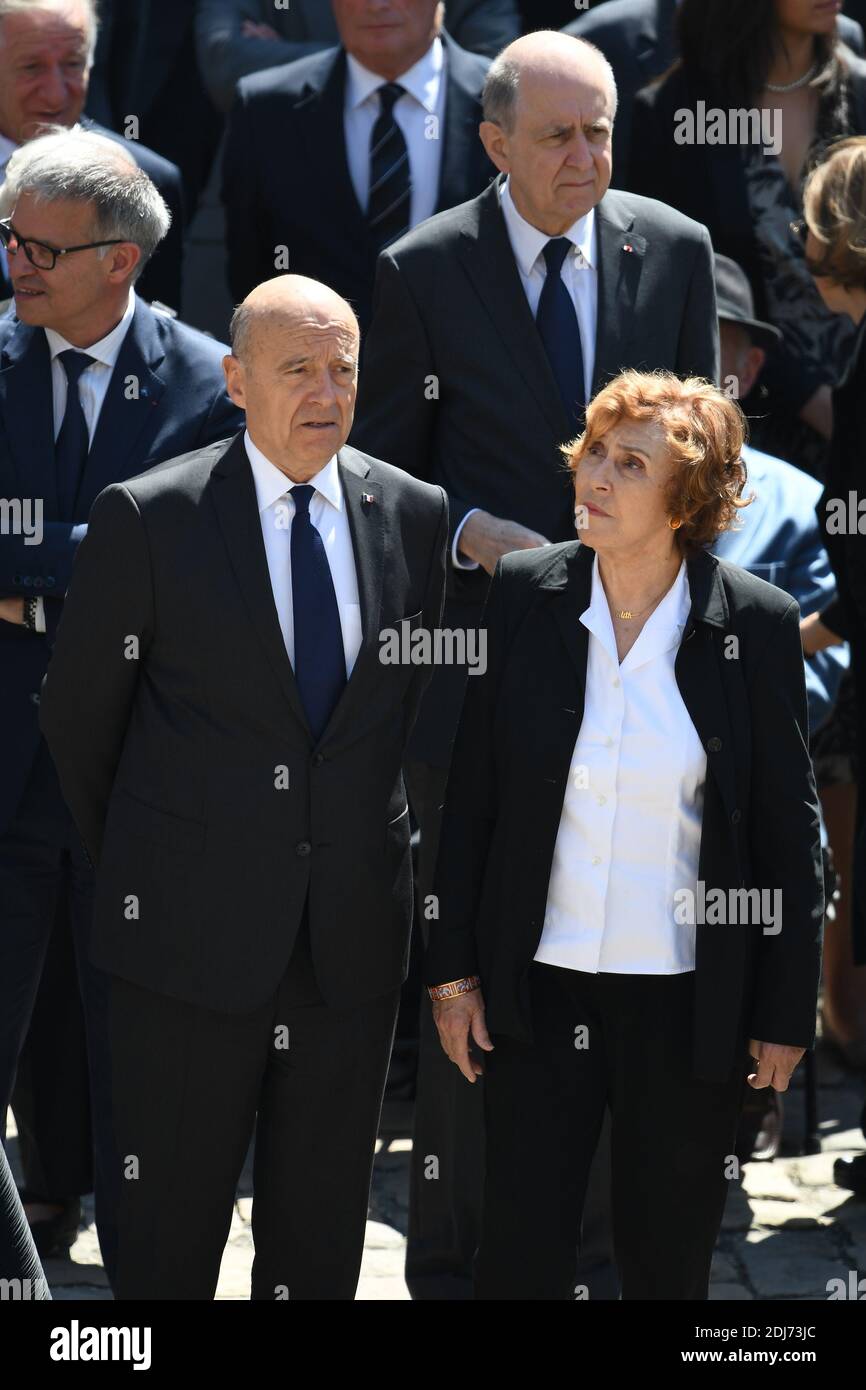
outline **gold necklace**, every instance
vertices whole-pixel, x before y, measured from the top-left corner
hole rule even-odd
[[[622,620],[633,620],[642,616],[652,608],[662,599],[672,586],[673,580],[663,591],[642,610],[640,610],[636,613],[629,609],[617,610],[618,617]]]

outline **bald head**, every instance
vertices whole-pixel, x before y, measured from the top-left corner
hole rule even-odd
[[[258,285],[236,309],[231,324],[232,355],[224,359],[228,394],[246,412],[249,435],[267,459],[296,483],[314,477],[346,441],[352,425],[356,392],[360,333],[356,315],[349,304],[326,285],[299,275],[282,275]]]
[[[360,338],[358,319],[350,305],[329,287],[308,277],[287,274],[275,277],[256,286],[234,312],[230,327],[230,338],[234,356],[245,360],[255,353],[257,344],[265,343],[274,333],[292,332],[306,323],[312,329],[329,325],[344,327],[347,333],[354,336],[356,348]]]
[[[551,82],[581,81],[588,76],[601,77],[609,93],[608,114],[612,123],[615,117],[618,99],[613,69],[602,52],[586,40],[555,31],[538,31],[519,38],[505,48],[492,63],[487,75],[483,96],[484,120],[494,122],[506,130],[513,129],[521,83],[534,87]]]

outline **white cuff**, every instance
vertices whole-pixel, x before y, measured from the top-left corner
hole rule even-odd
[[[459,539],[467,520],[475,513],[482,509],[476,507],[467,511],[456,530],[452,546],[451,557],[453,566],[458,569],[471,570],[479,568],[479,563],[458,554]]]
[[[46,632],[45,614],[44,605],[44,599],[40,597],[36,599],[35,620],[35,631],[42,634]]]

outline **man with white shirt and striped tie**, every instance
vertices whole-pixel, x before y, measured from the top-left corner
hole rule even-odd
[[[489,60],[461,48],[442,29],[443,5],[432,0],[332,0],[342,45],[241,79],[230,115],[221,194],[226,208],[228,276],[233,298],[238,302],[257,282],[285,269],[325,281],[353,304],[364,330],[369,319],[376,258],[381,249],[430,216],[481,192],[495,172],[477,138],[481,91]]]

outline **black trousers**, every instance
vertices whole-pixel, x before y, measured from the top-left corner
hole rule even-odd
[[[329,1008],[315,985],[306,916],[290,964],[274,997],[252,1013],[222,1014],[163,996],[117,978],[112,979],[111,1029],[116,1129],[124,1174],[120,1201],[117,1297],[121,1299],[213,1299],[231,1219],[237,1184],[256,1121],[252,1229],[255,1246],[251,1297],[258,1300],[353,1299],[360,1269],[377,1130],[400,990],[349,1008]]]
[[[70,929],[85,1022],[94,1150],[94,1182],[97,1230],[107,1275],[113,1279],[116,1238],[116,1204],[119,1191],[111,1109],[108,1015],[109,977],[90,963],[89,948],[92,916],[93,872],[85,858],[80,839],[65,806],[47,746],[42,742],[25,792],[14,819],[0,839],[0,1135],[5,1135],[6,1108],[11,1098],[19,1060],[30,1025],[53,931]],[[69,1038],[55,1036],[53,1049],[80,1046],[77,1019],[73,1016]],[[35,1074],[31,1067],[29,1078],[43,1088],[47,1079],[44,1049],[40,1045]],[[80,1146],[82,1115],[66,1135],[57,1135],[57,1143]],[[31,1110],[44,1101],[56,1118],[62,1113],[55,1099],[31,1093]],[[57,1060],[53,1079],[58,1086],[69,1072],[66,1058]],[[51,988],[51,996],[62,1005],[70,984]],[[44,1196],[78,1195],[81,1173],[67,1175],[77,1178],[70,1193],[46,1192]],[[46,1123],[36,1121],[42,1144],[47,1144]],[[78,1081],[78,1065],[73,1065],[71,1075]],[[42,1019],[41,1036],[47,1032]]]
[[[711,1259],[725,1204],[748,1062],[746,1034],[728,1077],[719,1083],[697,1080],[691,1073],[694,973],[669,976],[590,974],[534,963],[530,968],[533,1044],[495,1034],[484,1083],[487,1153],[481,1242],[476,1269],[476,1299],[562,1300],[585,1296],[576,1285],[576,1246],[589,1170],[606,1104],[610,1107],[612,1127],[612,1195],[615,1250],[624,1299],[698,1300],[707,1298]]]

